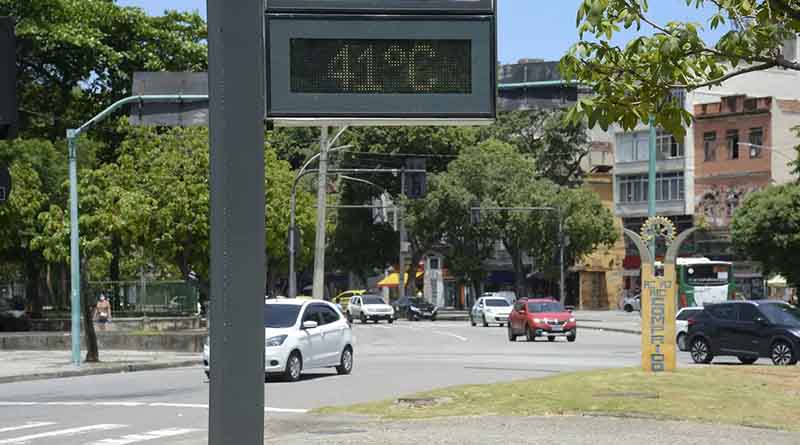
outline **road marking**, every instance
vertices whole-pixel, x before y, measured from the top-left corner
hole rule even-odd
[[[151,403],[147,406],[154,407],[162,407],[185,408],[203,408],[207,409],[209,405],[205,404],[196,404],[174,403]]]
[[[30,406],[39,405],[38,403],[30,402],[0,402],[0,406]]]
[[[178,408],[201,409],[208,409],[208,404],[173,403],[155,402],[151,403],[143,402],[6,402],[0,401],[0,406],[92,406],[115,407],[159,407]],[[306,413],[310,410],[304,409],[276,408],[277,407],[265,407],[264,412],[285,413],[297,413],[301,414]]]
[[[170,429],[158,430],[140,434],[132,434],[113,439],[105,439],[95,442],[89,445],[127,445],[142,442],[154,440],[197,432],[203,430],[195,429],[188,429],[172,428]]]
[[[456,334],[440,331],[433,331],[431,332],[436,334],[453,337],[465,342],[469,340],[467,338]]]
[[[147,405],[142,402],[99,402],[92,405],[98,406],[119,407],[134,407]]]
[[[51,422],[31,422],[24,425],[19,425],[17,426],[0,428],[0,433],[4,433],[26,429],[36,428],[53,425],[57,423]]]
[[[72,436],[90,432],[116,429],[125,427],[127,425],[109,424],[98,424],[89,426],[59,430],[36,434],[8,439],[0,440],[0,444],[24,444],[37,439],[49,438],[63,436]]]
[[[265,407],[264,411],[266,412],[285,413],[290,413],[303,414],[308,412],[308,410],[304,409],[291,409],[279,408]]]

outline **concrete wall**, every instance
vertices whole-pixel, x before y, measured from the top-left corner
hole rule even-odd
[[[115,332],[98,332],[98,344],[100,351],[107,350],[167,351],[184,352],[202,352],[204,339],[208,334],[204,331],[180,333],[167,333],[159,335],[133,335]],[[69,350],[71,346],[71,335],[56,333],[15,333],[0,335],[0,350]],[[82,348],[85,348],[85,337],[82,337]]]
[[[112,331],[120,331],[153,330],[162,332],[169,331],[178,331],[196,329],[201,328],[201,319],[196,317],[163,317],[151,318],[114,318],[112,323],[107,325],[107,330]],[[71,329],[71,319],[34,319],[32,322],[32,331],[43,332],[69,332]]]
[[[791,160],[797,160],[797,152],[795,148],[800,144],[800,138],[793,128],[800,125],[800,100],[775,100],[773,104],[772,137],[772,159],[773,183],[782,184],[795,180],[796,176],[791,173],[792,169],[788,164]],[[800,89],[800,82],[796,87]]]

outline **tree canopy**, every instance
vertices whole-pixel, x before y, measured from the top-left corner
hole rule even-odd
[[[683,125],[691,123],[691,114],[670,97],[675,89],[691,90],[717,85],[726,80],[746,73],[778,67],[790,70],[800,70],[800,61],[787,59],[781,51],[783,42],[800,34],[800,5],[794,0],[685,0],[686,6],[707,13],[710,17],[706,23],[672,21],[658,24],[651,16],[648,0],[582,0],[577,13],[577,24],[580,40],[561,61],[564,76],[590,85],[597,94],[593,97],[580,99],[572,113],[573,117],[587,117],[590,128],[597,124],[605,128],[617,122],[628,130],[653,115],[658,125],[677,135],[684,134]],[[715,43],[705,41],[701,35],[702,28],[714,30],[725,26],[731,28]],[[624,28],[641,34],[623,46],[612,43],[612,38]]]

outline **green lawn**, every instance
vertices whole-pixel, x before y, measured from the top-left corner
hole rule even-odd
[[[453,387],[414,395],[408,398],[433,398],[439,401],[427,406],[418,406],[393,400],[342,407],[321,409],[317,411],[330,414],[339,413],[364,414],[390,419],[412,419],[453,416],[509,416],[558,415],[587,413],[617,415],[651,416],[662,419],[674,419],[776,428],[785,430],[800,431],[800,368],[793,367],[717,365],[706,367],[696,367],[663,374],[649,374],[636,369],[620,369],[563,374],[553,377],[520,381],[510,383]]]

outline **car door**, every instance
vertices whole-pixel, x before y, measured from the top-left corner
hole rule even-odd
[[[760,354],[760,351],[768,345],[769,338],[767,338],[768,330],[758,323],[757,320],[764,317],[757,307],[751,304],[739,304],[738,321],[734,334],[736,343],[738,349],[754,354],[752,355]]]
[[[352,318],[353,317],[355,318],[360,317],[362,309],[361,300],[362,299],[358,296],[354,296],[356,297],[353,297],[350,304]]]
[[[332,366],[338,364],[340,354],[344,347],[343,343],[345,326],[341,321],[339,314],[332,308],[324,304],[317,304],[317,310],[322,321],[320,327],[322,339],[322,352],[320,355],[320,366]]]
[[[473,320],[480,320],[481,317],[483,312],[484,299],[480,298],[475,304],[473,307]]]
[[[723,353],[734,354],[741,352],[737,340],[736,332],[738,325],[738,309],[736,304],[723,304],[715,304],[707,309],[714,318],[714,324],[717,326],[716,341],[719,351]]]
[[[510,316],[510,321],[513,333],[519,333],[524,330],[522,325],[525,318],[525,302],[516,302]]]
[[[301,324],[302,333],[300,337],[301,349],[303,356],[303,368],[311,368],[319,366],[320,360],[324,353],[321,320],[317,304],[311,304],[305,307]],[[318,323],[317,328],[303,329],[302,326],[307,321],[314,321]]]

